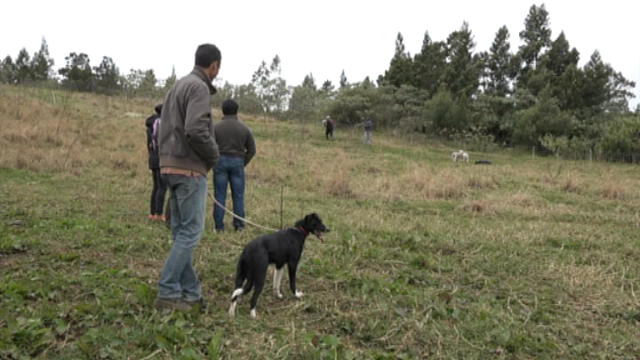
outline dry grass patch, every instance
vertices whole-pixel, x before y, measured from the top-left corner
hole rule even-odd
[[[467,181],[467,186],[473,189],[494,189],[498,186],[498,182],[494,176],[480,176],[472,175]]]
[[[370,179],[352,179],[352,173],[358,162],[351,158],[341,149],[330,149],[332,150],[317,151],[312,156],[316,159],[310,159],[304,163],[311,164],[327,164],[319,166],[311,166],[309,172],[317,185],[323,190],[322,192],[333,196],[345,198],[355,198],[362,194],[366,193],[366,187],[362,185],[362,181],[372,180]]]
[[[462,210],[476,214],[491,214],[496,213],[491,202],[487,200],[473,200],[467,202],[461,206]]]
[[[453,199],[460,198],[466,195],[467,188],[464,177],[459,171],[448,169],[444,169],[439,172],[433,169],[421,167],[410,167],[411,170],[399,175],[392,185],[390,190],[399,196],[410,199]]]
[[[627,193],[626,189],[619,184],[605,184],[600,191],[601,196],[606,199],[611,200],[623,200],[627,198]]]
[[[146,166],[144,115],[132,119],[124,117],[122,109],[111,105],[114,99],[92,95],[56,91],[47,92],[43,90],[39,93],[45,95],[50,102],[37,97],[27,91],[16,91],[7,96],[0,97],[0,124],[3,130],[0,139],[0,147],[8,150],[0,152],[0,167],[12,167],[39,172],[60,172],[64,171],[77,172],[84,166],[93,162],[112,164],[115,169],[126,168],[130,170],[137,167],[136,163],[140,163],[141,168]],[[130,110],[123,112],[142,114],[152,108],[139,101],[130,102],[120,99]],[[113,151],[124,150],[116,162],[112,162],[111,153],[105,150],[111,147]],[[93,98],[93,107],[84,108],[87,104],[80,101],[86,101],[88,95]],[[118,138],[113,138],[113,134],[118,134]]]
[[[616,284],[615,276],[606,269],[599,266],[591,265],[561,264],[557,264],[551,263],[545,272],[544,277],[564,283],[566,291],[574,301],[573,306],[578,310],[593,310],[615,302],[615,294],[619,294],[619,288]]]
[[[573,178],[568,178],[564,183],[563,187],[562,185],[562,190],[566,192],[572,193],[576,193],[580,192],[581,188],[580,184]]]
[[[500,193],[494,192],[485,197],[485,201],[491,204],[492,211],[496,213],[511,213],[525,215],[532,215],[539,216],[544,214],[549,211],[549,205],[545,200],[540,198],[533,194],[523,191],[518,191],[514,193]]]

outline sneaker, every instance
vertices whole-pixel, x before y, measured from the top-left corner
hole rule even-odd
[[[156,298],[154,302],[155,308],[159,310],[174,310],[187,311],[191,310],[192,306],[191,304],[186,302],[181,299],[174,299]]]

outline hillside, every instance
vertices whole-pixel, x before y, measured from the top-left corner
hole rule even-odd
[[[236,261],[244,244],[263,231],[253,228],[241,233],[213,233],[209,199],[206,231],[195,254],[209,308],[205,314],[161,313],[152,308],[159,272],[170,247],[170,234],[163,225],[146,220],[151,181],[146,158],[144,119],[152,112],[154,101],[5,86],[0,86],[0,335],[0,358],[87,359],[316,358],[417,358],[595,358],[626,359],[640,356],[640,303],[640,236],[640,179],[635,165],[565,161],[506,150],[492,153],[470,152],[471,160],[490,159],[494,165],[453,164],[448,155],[455,147],[421,138],[405,139],[376,131],[373,146],[363,145],[357,130],[337,128],[334,141],[325,141],[320,125],[282,122],[241,116],[253,130],[259,152],[247,169],[246,210],[250,220],[272,227],[279,227],[281,192],[284,204],[283,218],[286,226],[310,211],[319,213],[332,230],[322,243],[312,237],[307,242],[297,283],[306,297],[296,301],[287,290],[281,301],[272,294],[270,277],[260,299],[258,320],[249,318],[247,298],[240,303],[235,320],[226,314]]]

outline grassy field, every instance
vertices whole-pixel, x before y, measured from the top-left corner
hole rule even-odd
[[[506,150],[492,153],[471,152],[471,160],[491,159],[494,165],[453,164],[448,155],[455,147],[418,138],[411,140],[375,133],[373,147],[362,145],[359,132],[337,128],[335,141],[325,141],[319,123],[304,125],[243,117],[255,132],[258,154],[247,170],[247,216],[257,223],[278,228],[280,221],[280,195],[283,190],[285,226],[309,212],[318,212],[332,231],[323,243],[312,237],[308,239],[297,282],[306,297],[296,301],[288,290],[281,301],[271,292],[269,279],[259,303],[258,320],[250,319],[246,297],[240,304],[235,320],[226,314],[236,260],[244,244],[262,232],[256,229],[219,235],[212,231],[210,199],[205,233],[196,252],[196,263],[210,307],[205,314],[157,312],[153,307],[159,273],[171,245],[168,229],[146,219],[151,181],[146,159],[144,118],[151,113],[154,101],[0,86],[0,359],[91,359],[450,359],[631,359],[640,358],[640,212],[640,184],[637,165],[561,161]]]

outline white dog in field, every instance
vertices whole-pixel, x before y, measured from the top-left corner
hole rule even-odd
[[[467,162],[469,161],[469,157],[468,153],[462,150],[460,150],[452,152],[451,157],[454,162],[461,161]]]

